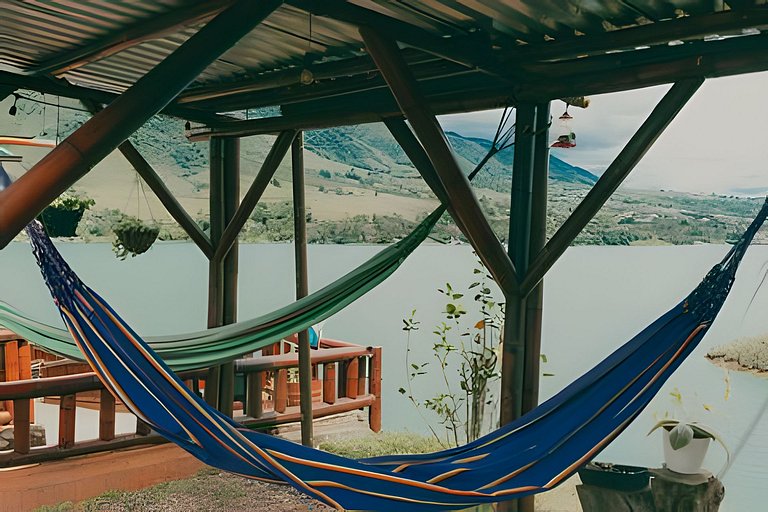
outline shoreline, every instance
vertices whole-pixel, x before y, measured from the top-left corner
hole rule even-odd
[[[713,356],[706,355],[705,358],[713,365],[728,371],[737,371],[751,374],[757,377],[768,379],[768,371],[755,368],[750,368],[741,364],[736,361],[731,359],[727,359],[723,356]]]

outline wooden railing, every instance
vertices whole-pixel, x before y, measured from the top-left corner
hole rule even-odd
[[[93,373],[89,373],[37,379],[31,379],[0,383],[0,400],[13,400],[14,451],[0,454],[0,467],[12,466],[125,447],[130,445],[163,442],[159,436],[149,436],[150,430],[141,422],[137,420],[137,428],[135,433],[115,435],[115,400]],[[58,443],[54,446],[30,447],[31,404],[30,399],[51,396],[59,398]],[[99,410],[99,439],[75,442],[76,404],[76,393],[82,392],[99,390],[101,398]]]
[[[116,400],[93,373],[0,382],[0,403],[7,401],[13,403],[14,449],[0,454],[0,467],[13,466],[126,447],[132,445],[165,442],[160,436],[153,434],[148,426],[138,419],[135,432],[117,435],[115,431]],[[313,417],[316,418],[369,407],[370,428],[378,432],[381,427],[381,347],[363,347],[332,340],[321,340],[321,350],[312,351],[313,374],[318,382],[318,401],[313,404]],[[253,427],[266,427],[300,420],[299,406],[289,402],[289,373],[299,366],[297,353],[283,353],[235,361],[235,372],[246,376],[246,397],[243,406],[245,416],[236,419]],[[58,403],[58,440],[55,446],[30,447],[30,430],[33,399],[53,396],[52,403]],[[78,393],[99,391],[99,422],[97,439],[75,441],[75,427]],[[201,388],[205,370],[178,374],[195,393]],[[263,352],[274,352],[282,346],[276,345]]]
[[[312,352],[313,396],[313,418],[369,407],[369,427],[377,433],[381,428],[381,347],[363,347],[335,340],[322,339],[320,343],[320,349]],[[278,344],[264,351],[273,354],[249,359],[242,359],[235,362],[235,373],[246,375],[246,395],[243,409],[246,416],[240,420],[250,426],[267,426],[272,424],[299,421],[301,417],[298,401],[298,382],[288,376],[298,368],[298,354],[294,352],[282,353],[289,344],[283,343],[282,347]]]

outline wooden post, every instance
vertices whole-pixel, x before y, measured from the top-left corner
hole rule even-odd
[[[357,396],[364,396],[366,393],[366,386],[367,370],[368,366],[369,358],[364,356],[358,357],[358,369],[357,392]]]
[[[252,372],[246,374],[246,414],[254,418],[260,418],[263,414],[263,402],[262,373],[260,372]]]
[[[106,389],[100,389],[100,396],[99,419],[99,439],[103,441],[109,441],[115,439],[115,397]]]
[[[18,399],[14,401],[14,410],[15,414],[13,418],[14,432],[14,452],[21,454],[28,454],[30,450],[30,432],[31,404],[29,399]]]
[[[58,446],[61,448],[68,448],[74,445],[75,437],[76,409],[76,395],[65,395],[61,397],[59,408],[59,436]]]
[[[336,367],[337,363],[325,363],[323,366],[323,401],[328,404],[334,404],[336,401]]]
[[[293,140],[291,153],[292,157],[293,202],[294,224],[294,238],[296,285],[296,296],[297,300],[305,297],[308,293],[308,266],[307,247],[304,160],[303,154],[304,148],[304,132],[299,132]],[[298,333],[298,356],[302,444],[306,446],[313,446],[313,426],[312,379],[311,350],[308,331],[304,330]]]
[[[210,209],[211,243],[218,249],[224,229],[237,211],[239,200],[239,139],[229,138],[212,138],[210,145]],[[209,262],[209,298],[208,327],[214,327],[235,322],[237,315],[237,293],[238,251],[236,238],[221,260],[215,256]],[[210,369],[206,382],[206,401],[231,417],[234,398],[234,368],[231,362]]]
[[[19,340],[18,349],[19,380],[27,380],[32,378],[31,363],[31,345],[25,340]],[[34,424],[34,403],[32,399],[30,399],[29,410],[29,422]]]
[[[274,395],[273,401],[274,407],[274,411],[278,413],[282,413],[286,411],[288,397],[287,382],[287,369],[280,369],[275,372]]]
[[[536,106],[536,133],[534,138],[532,187],[529,240],[529,262],[533,260],[546,243],[547,215],[547,193],[549,173],[549,139],[550,103],[546,102]],[[523,414],[535,408],[538,403],[540,372],[541,342],[543,310],[543,280],[531,292],[526,298],[525,355],[523,373],[522,398],[521,405]]]
[[[509,232],[509,255],[519,272],[524,275],[528,266],[529,253],[534,140],[536,113],[535,105],[529,104],[522,104],[517,106],[516,115],[515,146]],[[515,295],[507,298],[503,345],[500,416],[502,425],[510,422],[520,416],[522,409],[522,393],[525,353],[525,296]]]
[[[382,407],[381,399],[382,383],[382,347],[373,347],[373,355],[370,360],[371,367],[369,379],[369,392],[374,396],[374,400],[369,409],[369,426],[372,431],[377,432],[381,431]]]
[[[345,396],[349,398],[358,398],[358,381],[359,377],[358,362],[358,358],[353,358],[345,361],[345,383],[346,389]]]
[[[257,2],[242,0],[229,7],[189,38],[161,63],[138,80],[126,91],[62,142],[14,183],[0,193],[0,248],[5,247],[36,215],[132,134],[151,117],[164,108],[208,66],[283,3],[277,0],[265,0]]]
[[[5,343],[3,348],[4,352],[5,366],[5,381],[12,381],[19,380],[18,340],[12,340]],[[7,405],[12,418],[14,417],[14,401],[8,401]]]

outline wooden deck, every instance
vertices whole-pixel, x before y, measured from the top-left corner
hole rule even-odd
[[[173,444],[164,444],[157,446],[146,446],[105,452],[0,470],[0,512],[23,512],[33,510],[44,505],[52,505],[66,501],[77,502],[96,496],[110,490],[135,490],[166,481],[189,477],[206,465]]]

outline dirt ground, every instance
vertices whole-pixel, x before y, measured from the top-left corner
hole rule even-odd
[[[206,468],[192,478],[164,483],[143,490],[128,492],[110,492],[75,505],[67,503],[52,507],[43,507],[36,512],[59,512],[72,511],[95,512],[176,512],[180,511],[195,512],[239,512],[264,511],[274,512],[307,511],[317,512],[334,510],[296,491],[290,486],[265,483]],[[574,477],[555,490],[536,496],[536,510],[543,512],[581,512],[575,488],[579,477]]]

